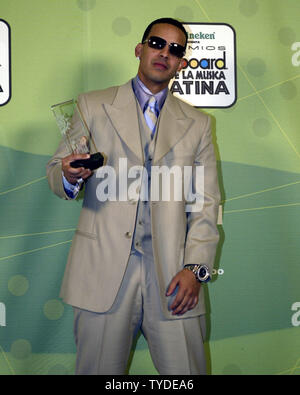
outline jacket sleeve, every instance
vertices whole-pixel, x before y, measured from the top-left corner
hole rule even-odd
[[[210,271],[211,276],[216,252],[216,248],[219,240],[219,233],[217,227],[217,219],[220,200],[220,196],[217,173],[216,160],[211,137],[211,118],[207,115],[207,120],[202,137],[200,141],[194,163],[194,171],[197,166],[203,166],[201,175],[204,176],[200,193],[202,197],[202,204],[194,211],[191,210],[187,211],[187,233],[185,246],[184,265],[189,264],[205,264]],[[195,172],[193,172],[193,183],[196,184],[195,176]]]

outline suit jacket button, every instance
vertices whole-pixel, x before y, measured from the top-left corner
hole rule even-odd
[[[128,232],[125,233],[125,237],[127,238],[131,238],[132,234],[132,233],[128,231]]]

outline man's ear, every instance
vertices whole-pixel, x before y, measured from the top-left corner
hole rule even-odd
[[[180,61],[179,65],[177,69],[177,72],[180,72],[182,69],[184,65],[184,60],[183,57]]]
[[[138,58],[140,58],[143,46],[140,42],[135,48],[135,56]]]

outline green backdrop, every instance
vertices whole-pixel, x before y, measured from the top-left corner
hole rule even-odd
[[[61,201],[50,192],[45,175],[45,165],[57,147],[60,136],[49,105],[75,97],[81,92],[123,83],[136,74],[138,64],[133,50],[148,23],[157,17],[172,16],[187,22],[214,22],[230,24],[236,30],[238,99],[233,107],[225,109],[204,109],[214,119],[214,141],[217,151],[223,210],[223,224],[219,226],[221,237],[216,263],[216,275],[207,287],[209,340],[206,344],[210,374],[300,374],[300,296],[299,291],[300,221],[300,135],[299,131],[300,87],[300,2],[295,0],[93,0],[0,0],[0,16],[11,26],[12,84],[12,97],[9,103],[0,108],[0,203],[1,217],[0,246],[0,318],[7,326],[0,326],[0,374],[73,374],[75,361],[72,309],[57,298],[73,233],[76,226],[81,203]],[[137,342],[129,370],[129,374],[156,374],[143,336]]]

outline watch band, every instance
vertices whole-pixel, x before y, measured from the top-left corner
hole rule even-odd
[[[210,281],[211,277],[210,276],[209,270],[207,266],[202,264],[188,264],[183,267],[185,268],[192,271],[195,275],[196,279],[201,283],[205,283],[209,281]]]

